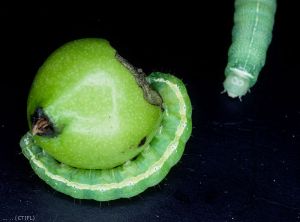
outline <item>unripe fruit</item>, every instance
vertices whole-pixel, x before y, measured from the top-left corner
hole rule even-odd
[[[49,120],[53,126],[53,135],[35,135],[36,143],[59,161],[74,167],[88,169],[103,169],[115,167],[125,162],[140,153],[150,140],[159,125],[161,112],[160,107],[149,103],[144,98],[142,89],[138,85],[132,73],[117,59],[115,51],[106,40],[92,39],[82,39],[67,44],[55,51],[46,61],[40,69],[34,81],[28,100],[28,118],[30,122],[38,114],[35,112],[42,112]]]

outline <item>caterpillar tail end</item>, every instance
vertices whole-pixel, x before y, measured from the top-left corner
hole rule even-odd
[[[253,77],[251,74],[243,70],[241,70],[237,68],[230,68],[230,72],[227,76],[223,84],[224,88],[224,91],[227,92],[228,96],[233,98],[237,98],[241,99],[241,97],[245,95],[250,88],[250,81]]]

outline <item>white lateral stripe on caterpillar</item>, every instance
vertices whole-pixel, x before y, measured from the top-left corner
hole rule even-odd
[[[72,181],[68,180],[62,176],[56,175],[52,173],[46,168],[42,162],[37,159],[30,149],[28,149],[30,156],[31,161],[38,167],[44,170],[45,174],[52,179],[65,184],[76,189],[83,190],[95,190],[103,192],[113,189],[119,189],[127,186],[131,186],[137,183],[142,180],[147,178],[153,174],[162,167],[164,163],[172,154],[176,149],[179,143],[180,138],[184,132],[184,130],[187,124],[186,109],[183,97],[178,86],[168,80],[161,78],[152,80],[154,81],[163,83],[167,84],[174,93],[179,101],[180,122],[176,129],[175,138],[170,143],[161,158],[157,161],[145,172],[134,177],[127,178],[122,181],[117,183],[97,184],[92,185],[79,183]]]
[[[252,31],[251,38],[249,45],[249,48],[251,49],[253,46],[254,39],[258,24],[259,20],[259,13],[260,7],[260,3],[261,2],[257,1],[255,13],[256,13],[255,19],[255,23]],[[245,61],[244,68],[245,69],[247,65],[250,55],[250,52],[251,50],[248,50],[247,56]]]

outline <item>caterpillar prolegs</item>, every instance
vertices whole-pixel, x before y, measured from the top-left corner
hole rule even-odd
[[[225,90],[231,98],[237,97],[241,98],[256,82],[260,72],[265,63],[267,50],[272,38],[272,32],[276,7],[276,0],[235,0],[234,26],[232,32],[232,43],[229,49],[228,56],[228,62],[225,73],[226,78],[223,84]]]
[[[146,149],[140,153],[137,158],[133,160],[114,168],[105,170],[92,170],[76,168],[60,163],[35,144],[33,139],[31,133],[27,133],[22,139],[20,144],[24,155],[28,158],[33,169],[37,174],[41,178],[52,187],[57,190],[75,198],[84,199],[92,199],[100,201],[104,201],[135,196],[146,189],[159,183],[167,174],[172,166],[176,164],[182,156],[185,145],[191,133],[192,126],[191,117],[192,110],[190,100],[184,85],[180,80],[171,75],[160,73],[152,73],[147,80],[155,90],[159,93],[163,100],[163,116],[160,128]]]

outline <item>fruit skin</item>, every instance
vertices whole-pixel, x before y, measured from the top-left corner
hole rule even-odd
[[[32,86],[28,99],[27,115],[30,129],[32,129],[31,118],[37,108],[41,108],[54,126],[55,134],[51,136],[34,136],[35,143],[58,161],[73,167],[85,169],[108,169],[119,165],[134,157],[146,147],[158,128],[161,120],[161,110],[159,106],[149,104],[144,98],[142,89],[137,84],[132,74],[116,57],[116,52],[105,39],[79,39],[66,44],[57,50],[49,57],[38,71]],[[145,145],[139,147],[140,142],[146,137]]]

